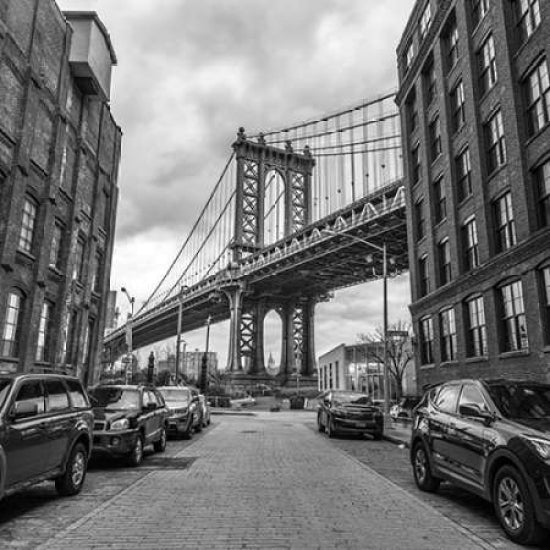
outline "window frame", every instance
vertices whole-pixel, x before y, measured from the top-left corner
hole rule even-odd
[[[419,320],[420,350],[420,354],[421,364],[425,365],[434,363],[434,337],[433,320],[432,316],[425,316]],[[424,329],[427,328],[427,331]]]
[[[447,201],[444,177],[445,176],[441,175],[435,179],[432,185],[433,189],[434,203],[434,220],[436,224],[440,223],[447,218]]]
[[[522,46],[533,34],[537,30],[541,23],[542,19],[539,0],[515,0],[516,27],[518,31],[519,42]]]
[[[38,202],[27,194],[24,199],[20,227],[18,242],[18,250],[31,254],[33,250],[36,231],[36,226],[39,210]]]
[[[524,351],[529,348],[528,334],[527,330],[523,289],[523,285],[521,279],[517,279],[504,283],[498,286],[498,293],[500,312],[500,326],[501,330],[500,349],[502,353],[511,352]],[[505,295],[505,290],[510,290],[510,300]],[[522,325],[524,328],[524,336],[522,336]],[[520,291],[514,295],[514,289]],[[512,308],[508,308],[509,304]]]
[[[471,163],[469,146],[467,147],[455,157],[455,166],[457,178],[457,193],[459,202],[463,201],[473,193]]]
[[[441,127],[440,118],[438,114],[429,124],[428,133],[429,141],[430,159],[432,163],[442,154],[442,146]]]
[[[19,357],[24,312],[26,297],[24,293],[18,289],[10,289],[6,296],[5,308],[3,317],[2,336],[0,343],[0,356],[16,358]],[[12,312],[15,311],[10,321],[10,311]],[[12,298],[17,302],[14,306],[12,303]]]
[[[507,191],[493,201],[493,214],[495,238],[495,245],[496,253],[501,253],[514,247],[517,243],[517,237],[511,191]]]
[[[439,311],[440,344],[441,362],[449,362],[456,361],[457,349],[457,336],[456,321],[455,308],[452,306]]]
[[[466,353],[467,357],[485,357],[488,353],[487,331],[485,311],[485,302],[482,295],[470,297],[465,300],[466,336]]]
[[[501,110],[497,109],[492,115],[485,124],[486,151],[487,159],[487,166],[489,175],[499,169],[507,163],[507,157],[506,138]]]
[[[468,272],[480,266],[479,253],[479,246],[477,226],[475,217],[469,217],[463,224],[461,228],[463,251],[463,266],[465,271]]]
[[[534,136],[545,128],[550,123],[550,75],[547,58],[543,57],[525,78],[524,84],[529,135]]]
[[[493,35],[489,34],[482,44],[478,52],[479,77],[480,87],[480,92],[482,96],[489,92],[496,84],[498,80],[498,75],[496,63],[496,52]]]
[[[540,165],[534,169],[535,193],[537,203],[538,223],[539,228],[550,226],[550,158]]]
[[[437,246],[438,256],[439,278],[439,286],[443,286],[448,283],[452,280],[452,268],[451,263],[450,242],[448,237],[445,237],[438,242]]]
[[[451,114],[453,131],[456,132],[466,123],[465,96],[463,80],[459,80],[452,90],[450,96],[452,113]]]

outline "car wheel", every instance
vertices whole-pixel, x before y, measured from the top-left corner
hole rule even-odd
[[[331,418],[329,418],[327,428],[327,434],[329,438],[334,438],[336,435],[336,431],[333,419]]]
[[[503,466],[496,474],[493,486],[493,503],[497,517],[507,536],[516,543],[528,545],[538,542],[544,534],[542,527],[537,523],[531,497],[525,481],[519,472],[513,466]]]
[[[322,424],[321,419],[321,414],[318,414],[317,421],[318,427],[318,431],[322,433],[323,432],[325,431],[325,426]]]
[[[154,447],[154,452],[164,452],[166,448],[167,439],[165,426],[161,430],[160,436],[158,440],[154,442],[153,448]]]
[[[432,492],[437,490],[441,481],[432,475],[428,457],[424,445],[419,442],[414,446],[413,457],[413,473],[416,484],[421,491]]]
[[[372,436],[374,440],[381,440],[383,436],[383,432],[381,431],[377,431],[372,433]]]
[[[128,457],[128,462],[130,466],[135,467],[139,466],[143,460],[143,437],[141,434],[137,437],[131,452]]]
[[[55,479],[55,486],[58,493],[64,496],[70,496],[79,493],[83,485],[85,479],[87,468],[87,453],[83,444],[79,443],[73,447],[67,463],[65,473],[61,476]]]
[[[186,427],[184,432],[183,433],[183,438],[186,439],[191,439],[193,434],[193,426],[194,420],[193,416],[190,416]]]

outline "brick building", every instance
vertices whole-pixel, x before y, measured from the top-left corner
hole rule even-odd
[[[95,381],[108,292],[118,191],[116,183],[119,163],[121,132],[111,116],[109,102],[111,68],[116,59],[107,31],[95,13],[85,12],[62,13],[53,0],[0,0],[0,371],[55,371],[76,374],[89,384]]]
[[[550,3],[546,0],[418,0],[397,49],[400,88],[396,99],[402,116],[403,150],[407,186],[408,236],[412,300],[411,310],[417,338],[418,385],[458,377],[525,377],[550,381],[550,83]]]

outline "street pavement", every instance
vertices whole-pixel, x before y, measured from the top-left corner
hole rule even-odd
[[[427,495],[416,490],[408,462],[408,450],[387,441],[373,441],[361,438],[339,438],[331,440],[316,430],[314,411],[284,411],[273,413],[261,411],[252,415],[232,414],[212,417],[212,426],[191,441],[172,441],[163,455],[150,453],[141,467],[134,469],[103,462],[92,465],[83,493],[73,498],[57,498],[51,484],[43,484],[0,502],[0,548],[58,550],[71,549],[231,549],[299,550],[428,549],[518,548],[506,539],[492,518],[490,507],[476,500],[472,503],[444,488],[440,495]]]

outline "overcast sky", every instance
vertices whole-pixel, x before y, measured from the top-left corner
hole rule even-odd
[[[140,305],[159,281],[207,199],[228,158],[238,126],[244,126],[249,133],[276,128],[338,110],[393,89],[397,86],[395,49],[415,0],[56,0],[63,10],[96,10],[108,30],[119,61],[113,71],[111,109],[123,132],[122,160],[118,183],[120,191],[111,284],[113,290],[125,285]],[[315,323],[317,356],[342,343],[354,343],[357,333],[371,331],[382,324],[381,283],[377,282],[338,292],[331,302],[318,306]],[[410,295],[407,276],[390,280],[390,320],[408,319]],[[227,325],[212,327],[211,346],[225,363],[227,340]],[[204,348],[204,330],[185,335],[189,349]],[[128,304],[119,295],[119,306],[125,315]],[[278,348],[276,342],[266,342],[266,350]]]

